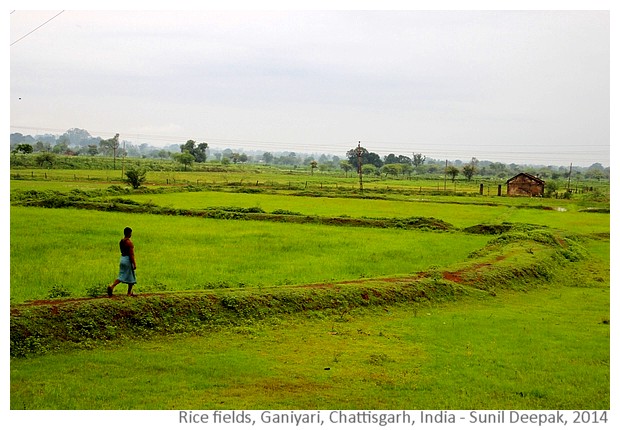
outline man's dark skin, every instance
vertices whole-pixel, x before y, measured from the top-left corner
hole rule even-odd
[[[130,259],[132,268],[135,272],[137,266],[136,265],[133,242],[131,241],[132,231],[130,228],[126,228],[124,232],[124,237],[119,243],[120,248],[122,256],[128,256]],[[108,296],[112,296],[113,290],[115,286],[122,282],[120,279],[116,279],[107,289]],[[128,290],[127,295],[131,296],[136,295],[132,293],[133,283],[128,283]]]

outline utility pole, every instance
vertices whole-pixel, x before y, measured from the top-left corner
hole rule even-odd
[[[112,145],[113,153],[113,159],[114,171],[116,168],[116,158],[117,150],[119,147],[119,135],[117,132],[114,137],[115,138],[110,139]]]
[[[123,148],[122,169],[121,178],[125,177],[124,176],[124,166],[126,150],[125,147],[126,141],[123,141]]]
[[[361,141],[358,141],[358,145],[356,153],[357,154],[358,166],[358,171],[360,187],[360,192],[363,193],[363,189],[362,170],[362,156]]]
[[[568,179],[568,188],[567,190],[570,194],[571,190],[571,182],[572,166],[572,162],[571,162],[569,170]]]
[[[447,176],[448,160],[446,159],[445,167],[444,172],[444,191],[446,191],[447,187]]]

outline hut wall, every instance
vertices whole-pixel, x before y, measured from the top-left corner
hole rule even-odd
[[[510,196],[542,196],[544,192],[544,185],[536,181],[525,176],[517,176],[507,184],[507,194]]]

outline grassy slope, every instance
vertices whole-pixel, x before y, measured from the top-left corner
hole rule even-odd
[[[365,310],[346,315],[313,314],[271,319],[263,323],[213,333],[200,337],[163,338],[109,348],[50,355],[24,360],[14,360],[11,365],[11,408],[16,409],[432,409],[609,409],[609,326],[602,323],[609,309],[609,289],[555,286],[523,294],[503,293],[491,299],[464,302],[417,310],[404,306]]]

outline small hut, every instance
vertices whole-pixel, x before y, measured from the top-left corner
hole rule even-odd
[[[507,195],[512,196],[542,196],[544,193],[544,181],[532,175],[525,173],[520,173],[515,176],[507,180]]]

